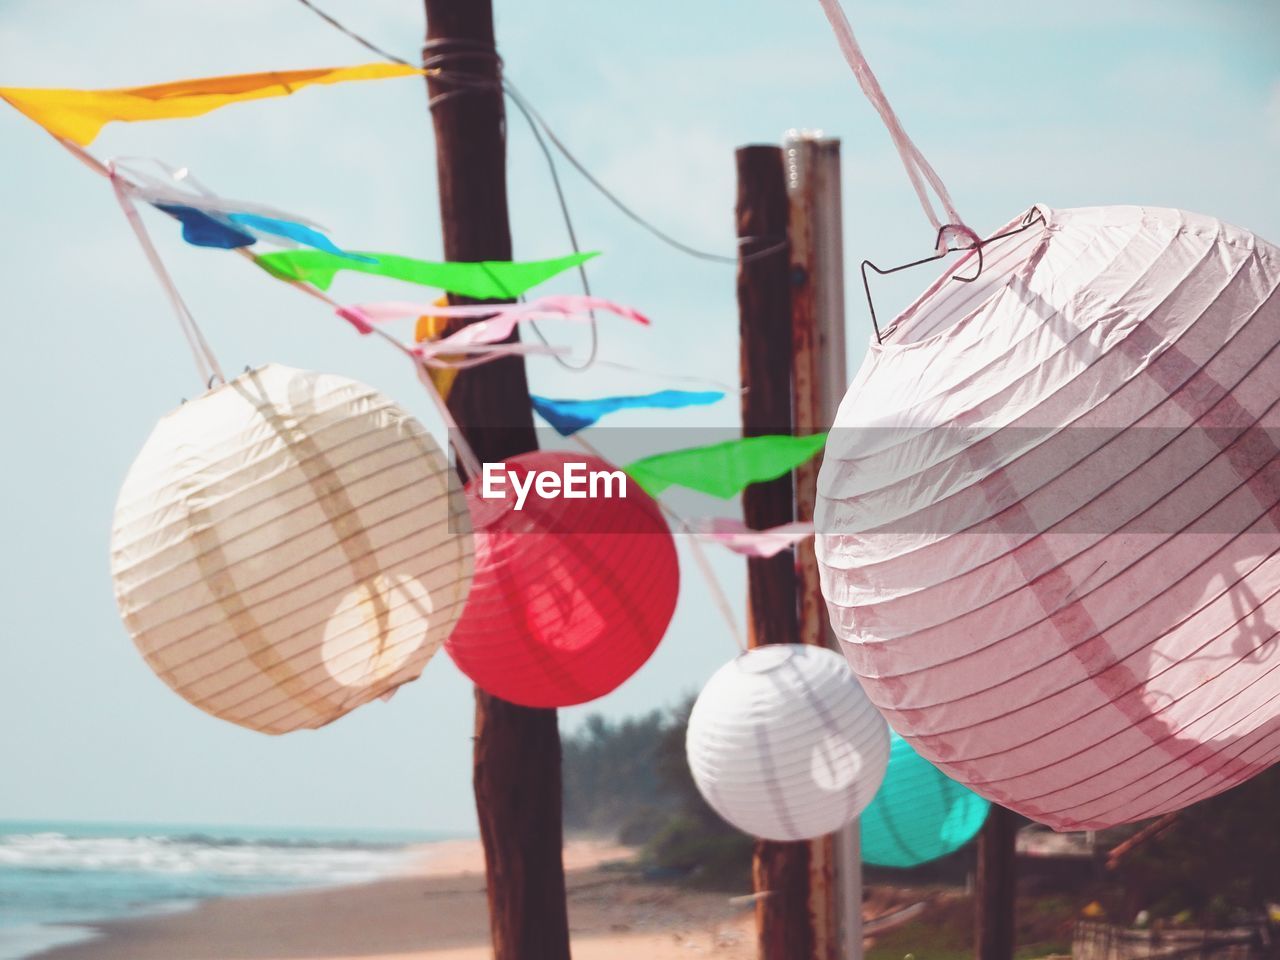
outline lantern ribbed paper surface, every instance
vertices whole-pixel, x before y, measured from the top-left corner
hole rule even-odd
[[[1280,535],[1280,467],[1274,430],[1280,393],[1280,250],[1244,230],[1182,211],[1129,206],[1059,211],[1035,208],[1045,221],[986,247],[982,276],[972,284],[942,278],[899,318],[883,346],[873,344],[836,417],[819,480],[818,547],[825,597],[851,666],[891,724],[945,773],[994,800],[1059,829],[1099,828],[1179,809],[1249,778],[1280,756]],[[972,255],[954,269],[972,277]]]
[[[482,498],[480,481],[468,482],[467,495],[476,532],[475,581],[463,617],[445,645],[455,664],[481,689],[511,702],[532,707],[559,707],[590,701],[612,691],[640,668],[659,644],[674,611],[680,579],[673,538],[656,504],[636,483],[626,480],[625,496],[609,498],[602,495],[576,499],[538,497],[532,489],[522,508],[516,511],[513,484],[504,481],[501,498]],[[522,477],[543,472],[563,475],[566,464],[580,464],[586,472],[618,470],[593,456],[539,450],[505,460],[505,468]]]
[[[990,805],[988,801],[942,774],[938,769],[918,755],[904,739],[891,731],[890,757],[884,780],[870,805],[860,814],[861,856],[864,863],[879,866],[904,868],[920,865],[945,856],[961,848],[975,836],[985,821]]]
[[[419,423],[377,391],[351,380],[269,364],[183,405],[160,421],[125,479],[115,513],[111,560],[117,598],[126,626],[152,669],[185,699],[217,717],[269,734],[318,727],[418,676],[461,614],[471,579],[473,547],[465,516],[450,519],[450,470],[439,448]]]
[[[728,822],[753,836],[775,840],[796,840],[821,836],[845,826],[869,804],[884,776],[889,750],[888,729],[837,652],[811,645],[779,644],[754,648],[719,669],[703,689],[692,710],[687,731],[687,757],[695,783],[707,802]]]

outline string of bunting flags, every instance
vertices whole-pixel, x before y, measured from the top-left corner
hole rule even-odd
[[[182,170],[160,177],[85,152],[106,124],[197,117],[233,104],[287,96],[311,86],[428,75],[433,71],[387,63],[236,75],[103,90],[0,87],[0,96],[109,181],[180,322],[208,391],[161,423],[133,467],[116,515],[112,568],[124,621],[155,671],[196,705],[234,722],[275,733],[322,724],[413,679],[440,642],[478,685],[512,701],[548,708],[600,697],[636,672],[667,631],[680,576],[663,493],[676,486],[726,500],[826,452],[816,493],[816,552],[831,621],[846,656],[814,647],[761,646],[727,664],[698,697],[686,747],[698,787],[726,818],[768,838],[824,834],[867,809],[895,754],[886,717],[903,737],[897,751],[904,784],[955,782],[1055,829],[1098,829],[1173,812],[1249,779],[1280,758],[1273,620],[1280,611],[1280,564],[1274,556],[1277,447],[1266,434],[1280,404],[1280,250],[1252,232],[1187,212],[1130,205],[1059,211],[1038,203],[984,239],[963,221],[940,178],[897,120],[837,0],[820,0],[844,56],[888,130],[931,227],[934,255],[960,258],[877,337],[828,434],[752,437],[647,456],[621,468],[633,482],[618,502],[591,499],[590,529],[568,529],[564,506],[520,512],[520,497],[486,505],[475,490],[481,467],[443,400],[457,370],[512,355],[562,355],[551,343],[504,343],[522,322],[596,323],[596,311],[648,327],[635,309],[592,296],[462,306],[395,301],[342,305],[326,293],[341,272],[369,274],[483,301],[512,301],[598,255],[588,251],[540,261],[453,263],[344,247],[309,218],[217,197]],[[323,304],[361,334],[383,340],[409,359],[449,430],[459,466],[450,466],[420,424],[375,391],[351,381],[272,365],[228,381],[150,239],[135,202],[175,219],[188,244],[230,251]],[[724,392],[670,390],[594,398],[529,398],[539,416],[568,438],[625,409],[686,409],[720,401]],[[984,807],[946,786],[929,830],[908,841],[897,813],[884,820],[886,860],[909,861],[965,841]],[[775,555],[814,533],[804,524],[752,532],[738,521],[685,522],[695,537],[749,556]],[[264,577],[253,550],[276,548],[284,510],[297,526],[289,564]],[[501,465],[527,491],[534,471],[565,467],[566,453],[539,450]],[[215,437],[234,437],[234,469],[227,470]],[[424,518],[405,536],[388,511]],[[415,323],[411,343],[388,329],[400,319]],[[387,489],[406,463],[415,480]]]
[[[435,262],[389,253],[345,250],[336,244],[310,219],[251,202],[222,199],[185,171],[159,165],[171,176],[167,180],[146,174],[134,164],[119,164],[119,172],[130,177],[132,194],[180,222],[183,240],[195,246],[241,251],[262,241],[306,247],[255,254],[253,262],[275,278],[327,291],[340,271],[351,270],[430,287],[477,300],[513,299],[599,255],[593,251],[528,262]],[[0,96],[58,138],[83,146],[90,143],[106,123],[195,117],[234,103],[287,95],[310,85],[402,77],[423,71],[395,64],[369,64],[360,66],[202,78],[157,85],[103,90],[54,90],[2,87]],[[365,334],[377,323],[404,318],[485,318],[453,334],[421,336],[411,352],[433,367],[465,366],[462,354],[484,354],[484,358],[555,351],[536,344],[502,344],[518,322],[551,319],[581,322],[589,311],[603,310],[648,326],[649,319],[633,309],[598,297],[545,297],[505,308],[396,301],[339,306],[335,312]],[[749,484],[775,478],[818,454],[826,435],[755,437],[644,458],[623,469],[651,495],[677,484],[722,498],[733,497]],[[628,409],[674,409],[716,403],[725,396],[721,391],[662,390],[648,394],[569,399],[531,396],[534,411],[563,436],[570,436],[612,413]],[[794,545],[794,533],[743,530],[697,530],[694,535],[752,556]]]
[[[635,673],[662,639],[674,611],[680,576],[670,527],[656,498],[674,485],[727,500],[752,484],[780,477],[822,452],[827,435],[752,437],[647,456],[622,468],[636,486],[617,502],[591,500],[585,520],[543,500],[529,513],[477,496],[478,461],[453,423],[445,398],[459,369],[505,356],[563,353],[550,344],[506,342],[520,324],[546,320],[595,324],[597,311],[648,328],[648,316],[603,297],[547,295],[521,302],[462,304],[392,300],[342,305],[325,293],[344,270],[409,283],[480,301],[512,301],[599,255],[588,251],[537,261],[435,262],[387,252],[346,249],[316,220],[259,203],[221,197],[186,171],[152,161],[100,162],[85,150],[108,123],[193,118],[233,104],[291,95],[309,86],[423,75],[429,71],[396,63],[184,79],[159,85],[93,90],[0,87],[0,97],[42,127],[88,166],[108,178],[180,320],[210,390],[162,420],[132,468],[115,517],[112,566],[122,618],[151,668],[182,697],[215,716],[269,734],[319,727],[417,677],[439,645],[478,686],[515,703],[554,708],[600,697]],[[227,381],[150,239],[134,202],[148,205],[176,221],[188,245],[235,252],[268,274],[322,302],[361,334],[381,338],[410,358],[441,415],[469,481],[458,499],[456,475],[422,425],[381,394],[353,381],[272,364]],[[848,756],[835,756],[836,795],[792,771],[785,776],[813,813],[798,830],[725,813],[764,836],[812,835],[836,827],[873,796],[888,753],[883,724],[835,654],[800,647],[787,669],[825,678],[824,703],[776,700],[777,709],[799,709],[815,736],[828,709],[839,707]],[[562,437],[573,437],[620,410],[681,410],[718,403],[726,391],[667,389],[647,393],[583,398],[529,397],[534,410]],[[696,544],[707,541],[747,557],[771,557],[815,534],[812,522],[753,531],[738,519],[708,518],[678,522],[723,609],[729,608]],[[565,453],[539,450],[502,464],[512,478],[566,462]],[[277,511],[288,511],[289,558],[263,577],[254,551],[281,549]],[[713,790],[715,751],[708,747],[694,768],[701,788]],[[776,654],[755,652],[743,677],[771,672]],[[174,565],[164,558],[194,539],[202,545],[193,559]],[[227,471],[216,437],[234,437],[236,467]],[[415,323],[411,343],[386,329],[398,320]],[[422,534],[405,539],[403,517],[416,517]],[[639,561],[646,579],[624,574]],[[700,717],[714,711],[704,691]],[[391,483],[394,510],[382,504]],[[874,775],[855,775],[863,759]],[[601,474],[613,465],[592,457]]]

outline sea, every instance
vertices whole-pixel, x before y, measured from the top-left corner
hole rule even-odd
[[[452,836],[374,831],[229,827],[220,826],[0,821],[0,960],[23,960],[51,947],[95,936],[88,924],[102,920],[188,909],[205,899],[366,882],[405,870],[415,860],[414,845],[447,839]]]

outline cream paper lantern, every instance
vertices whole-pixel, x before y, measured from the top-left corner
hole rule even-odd
[[[127,628],[150,667],[183,698],[216,717],[270,734],[321,726],[417,677],[459,618],[471,584],[473,538],[445,456],[420,423],[376,390],[345,378],[272,365],[245,374],[178,408],[159,422],[129,472],[117,502],[112,540],[112,568],[118,605]]]
[[[754,648],[717,670],[697,698],[689,720],[686,744],[688,763],[697,787],[712,808],[733,826],[760,838],[783,841],[818,837],[846,826],[871,802],[885,773],[889,755],[888,729],[837,652],[811,645],[779,644]]]
[[[972,283],[977,258],[969,253],[894,322],[883,344],[873,343],[837,414],[820,472],[817,551],[831,618],[855,674],[894,728],[947,775],[996,802],[1058,829],[1100,828],[1171,812],[1240,783],[1280,758],[1280,461],[1274,428],[1280,420],[1280,249],[1244,230],[1183,211],[1134,207],[1055,210],[1041,207],[1004,229],[1027,228],[985,246],[983,271]]]

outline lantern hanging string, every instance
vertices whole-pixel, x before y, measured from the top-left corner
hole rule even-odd
[[[113,163],[103,164],[78,145],[64,138],[54,137],[58,142],[91,169],[108,179],[118,202],[163,290],[169,300],[184,336],[187,341],[204,388],[208,389],[215,380],[225,383],[226,379],[214,354],[157,251],[129,193],[129,184],[117,172]]]
[[[939,231],[938,250],[942,253],[947,248],[948,233],[954,231],[974,242],[976,235],[967,227],[957,211],[943,182],[908,135],[892,108],[858,43],[839,0],[818,0],[834,32],[838,46],[854,74],[864,94],[876,110],[888,130],[924,212],[935,230]],[[947,218],[945,223],[937,214],[926,190],[926,181],[938,198]]]
[[[131,184],[118,173],[113,163],[104,164],[74,142],[61,137],[53,138],[89,168],[109,180],[115,195],[148,260],[171,304],[191,351],[204,388],[208,389],[215,380],[225,383],[226,379],[214,354],[161,259],[132,200],[129,190]]]
[[[748,646],[734,615],[726,594],[714,573],[706,556],[699,538],[695,535],[690,535],[688,540],[691,552],[707,584],[713,599],[729,628],[735,643],[741,652],[746,653]],[[686,532],[690,532],[687,524],[678,518],[670,508],[658,500],[659,505],[675,520],[682,525]]]
[[[680,531],[691,534],[688,539],[692,555],[706,583],[713,600],[726,624],[733,640],[739,651],[745,653],[748,648],[747,643],[725,592],[709,563],[698,537],[693,534],[691,524],[682,517],[659,497],[653,497],[654,501]],[[601,452],[576,433],[571,439],[592,456],[602,461],[610,462]]]

